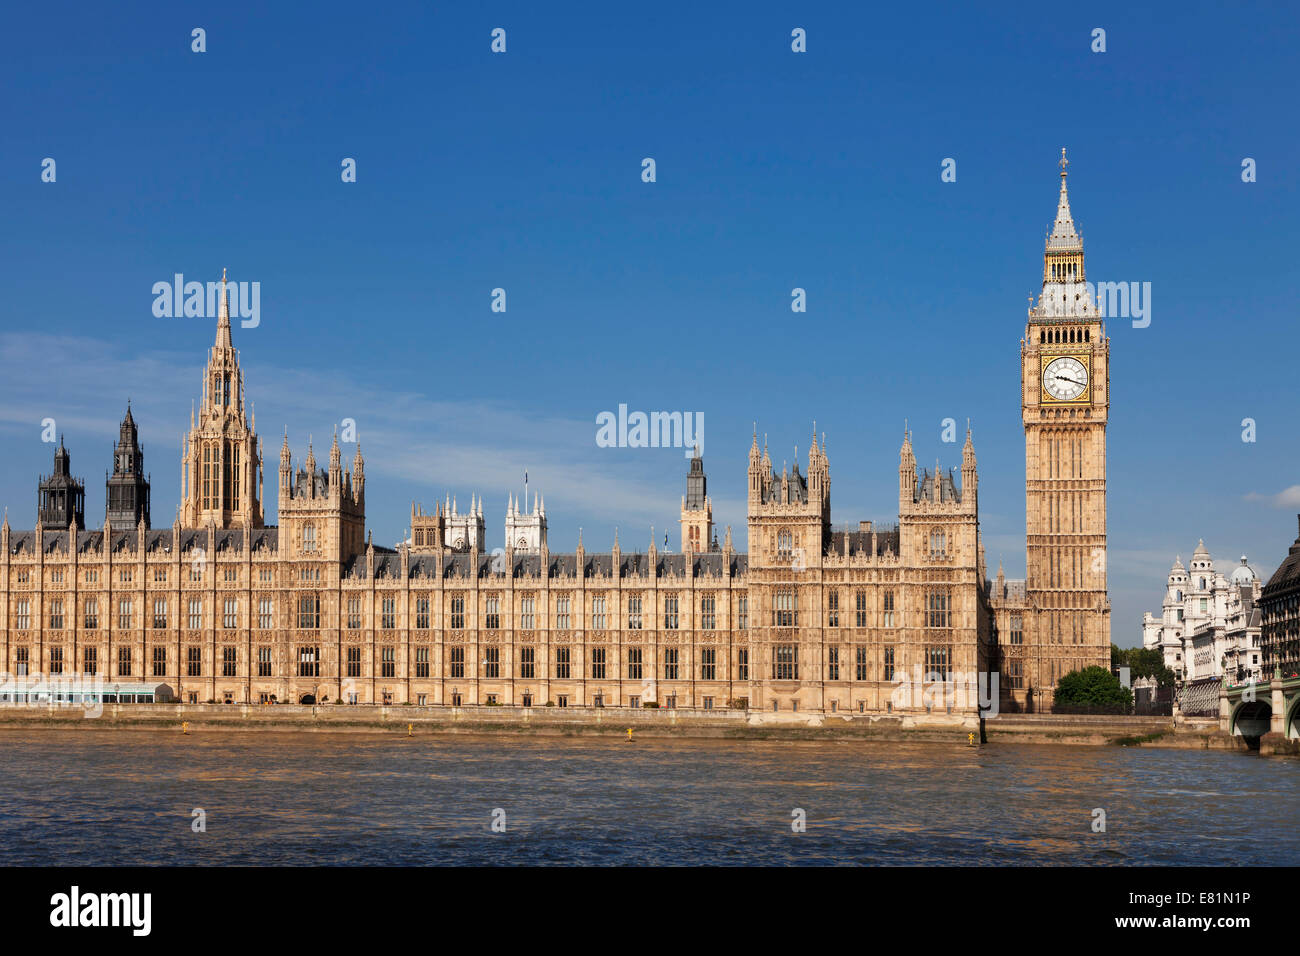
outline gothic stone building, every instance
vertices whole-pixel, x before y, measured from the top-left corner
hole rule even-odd
[[[321,468],[311,446],[296,468],[286,436],[281,448],[276,488],[279,526],[264,525],[262,455],[223,298],[215,344],[209,352],[200,404],[182,448],[182,501],[172,528],[151,529],[135,423],[129,412],[122,426],[102,529],[84,529],[66,452],[60,445],[53,485],[43,490],[41,520],[33,532],[0,527],[3,667],[17,675],[94,675],[112,681],[164,682],[188,702],[334,699],[364,703],[707,707],[745,706],[775,711],[975,711],[974,672],[984,669],[989,624],[978,523],[975,454],[968,434],[958,485],[951,474],[918,474],[909,435],[901,448],[898,526],[831,530],[829,457],[815,435],[806,468],[777,473],[754,437],[748,465],[750,555],[715,539],[701,458],[693,459],[682,509],[682,552],[624,552],[616,539],[609,552],[552,553],[546,535],[544,505],[509,504],[505,556],[488,554],[445,508],[413,512],[413,534],[397,550],[375,546],[365,532],[366,483],[360,446],[347,470],[336,437]]]
[[[623,551],[616,536],[608,552],[550,552],[543,504],[509,501],[504,554],[485,554],[481,498],[467,516],[446,508],[412,511],[412,536],[395,549],[375,546],[366,531],[366,482],[360,445],[346,470],[336,435],[325,467],[318,467],[311,444],[296,468],[285,434],[276,483],[278,526],[265,525],[263,455],[231,332],[224,282],[215,344],[209,351],[199,407],[182,447],[182,500],[172,528],[152,529],[134,421],[124,421],[102,528],[82,528],[81,492],[61,445],[53,478],[42,483],[39,521],[32,532],[0,526],[0,666],[10,673],[166,683],[184,702],[333,700],[444,705],[739,707],[778,712],[977,713],[979,672],[1001,669],[1005,701],[1043,694],[1070,668],[1109,661],[1109,611],[1105,587],[1105,437],[1108,341],[1082,286],[1082,245],[1070,219],[1063,172],[1057,221],[1048,241],[1041,298],[1022,339],[1022,407],[1027,449],[1028,582],[988,582],[979,527],[976,458],[968,429],[958,475],[918,470],[909,432],[900,450],[897,525],[832,527],[829,453],[815,430],[805,466],[776,471],[755,430],[747,467],[748,554],[736,551],[729,527],[717,545],[702,459],[693,459],[681,507],[681,552]]]

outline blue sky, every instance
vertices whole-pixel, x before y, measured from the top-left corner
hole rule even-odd
[[[596,448],[596,414],[618,408],[703,412],[706,462],[718,525],[732,524],[743,547],[745,459],[755,419],[777,462],[805,455],[814,419],[829,441],[834,522],[895,518],[898,448],[908,419],[921,464],[959,465],[960,448],[940,441],[942,419],[973,420],[989,566],[1024,574],[1024,458],[1017,389],[1026,297],[1038,290],[1043,239],[1055,211],[1059,148],[1069,147],[1072,208],[1085,240],[1089,279],[1152,282],[1151,327],[1112,321],[1109,513],[1114,640],[1137,643],[1141,610],[1157,607],[1173,553],[1189,554],[1199,537],[1226,566],[1244,552],[1267,575],[1293,541],[1300,498],[1295,400],[1297,151],[1294,52],[1299,14],[1283,5],[1041,6],[790,4],[344,5],[237,10],[201,4],[49,4],[12,9],[0,45],[4,294],[0,299],[0,434],[7,450],[0,491],[15,527],[34,524],[36,476],[51,466],[39,422],[54,417],[87,484],[87,517],[103,520],[103,473],[127,397],[132,399],[154,485],[154,524],[170,524],[179,493],[179,446],[214,327],[205,319],[155,319],[151,286],[176,274],[261,282],[261,326],[234,332],[271,463],[286,425],[297,458],[313,434],[319,456],[336,421],[355,418],[367,460],[369,522],[381,544],[401,537],[411,501],[484,494],[490,545],[500,544],[506,495],[529,482],[546,497],[552,549],[607,548],[617,524],[625,548],[675,530],[686,465],[680,450]],[[808,313],[790,312],[791,288],[807,289]],[[790,52],[792,28],[807,30],[808,53]],[[357,183],[340,182],[342,158],[357,159]],[[490,53],[492,28],[506,29],[507,53]],[[207,53],[190,52],[192,28],[207,30]],[[957,159],[957,182],[939,181],[943,158]],[[1241,182],[1242,158],[1257,160],[1258,182]],[[42,158],[57,160],[57,182],[41,183]],[[656,159],[657,183],[641,182],[642,158]],[[495,287],[507,289],[507,312],[489,311]],[[1093,27],[1107,30],[1107,52],[1091,52]],[[1257,442],[1241,441],[1244,417],[1256,419]]]

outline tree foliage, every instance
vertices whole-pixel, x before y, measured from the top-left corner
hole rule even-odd
[[[1053,698],[1054,704],[1067,705],[1132,705],[1132,692],[1120,684],[1118,679],[1108,669],[1098,666],[1092,666],[1079,671],[1070,671],[1059,680]]]
[[[1163,653],[1158,648],[1120,648],[1111,644],[1111,661],[1112,671],[1124,666],[1130,667],[1130,678],[1154,678],[1160,687],[1174,686],[1175,674],[1164,664]]]

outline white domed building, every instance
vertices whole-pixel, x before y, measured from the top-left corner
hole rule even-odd
[[[1225,680],[1236,685],[1260,677],[1260,613],[1256,605],[1262,584],[1244,556],[1228,577],[1216,570],[1205,543],[1200,540],[1187,568],[1176,558],[1167,578],[1166,592],[1160,618],[1148,612],[1143,616],[1143,647],[1161,649],[1165,665],[1173,671],[1180,684],[1180,704],[1184,713],[1217,713],[1219,686]]]

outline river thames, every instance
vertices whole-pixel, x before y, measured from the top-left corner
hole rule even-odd
[[[433,736],[361,734],[0,731],[0,860],[2,864],[338,865],[519,864],[770,865],[796,864],[967,865],[1241,865],[1300,862],[1300,764],[1236,753],[1108,747],[785,741]],[[1094,832],[1095,809],[1105,811],[1105,832]],[[799,809],[806,815],[806,832],[791,829]],[[192,829],[201,808],[206,832]]]

